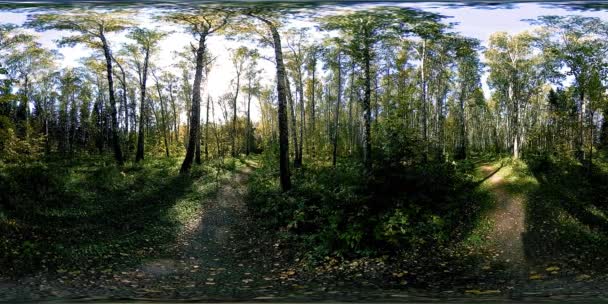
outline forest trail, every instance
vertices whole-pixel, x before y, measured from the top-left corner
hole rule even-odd
[[[244,167],[235,171],[231,179],[220,183],[215,198],[205,202],[200,214],[187,224],[177,238],[175,256],[167,260],[152,260],[139,267],[137,271],[142,272],[144,276],[150,278],[153,288],[134,290],[148,298],[173,296],[182,298],[211,299],[228,299],[251,298],[262,295],[271,298],[273,293],[267,293],[268,288],[272,289],[272,281],[276,280],[277,269],[272,268],[280,265],[276,260],[275,248],[265,240],[259,239],[257,228],[251,225],[245,199],[247,194],[247,184],[252,168],[248,162]]]
[[[497,168],[489,165],[485,165],[480,168],[482,173],[487,177],[486,183],[489,190],[495,198],[495,207],[486,216],[491,224],[486,236],[489,242],[490,250],[501,260],[512,266],[515,269],[520,269],[526,264],[524,251],[523,236],[525,229],[525,195],[521,193],[513,193],[508,190],[509,182],[500,172],[503,167]]]
[[[244,224],[244,220],[246,209],[244,198],[246,194],[246,187],[248,178],[252,168],[247,166],[236,172],[231,180],[220,184],[214,199],[203,203],[205,206],[200,213],[184,226],[181,232],[176,238],[176,258],[171,260],[158,259],[146,262],[140,267],[146,274],[159,277],[165,274],[177,272],[176,261],[185,261],[186,269],[191,270],[195,273],[201,270],[208,270],[220,273],[226,270],[226,263],[236,250],[232,245],[235,240],[235,231],[239,229],[239,224]],[[213,285],[214,280],[209,280],[206,285]]]
[[[142,261],[137,265],[130,266],[124,265],[117,269],[108,269],[100,272],[84,270],[71,273],[64,273],[56,275],[38,274],[4,286],[0,285],[0,302],[5,298],[28,300],[55,299],[159,299],[194,299],[203,301],[253,299],[271,299],[276,297],[289,286],[283,283],[285,270],[289,263],[284,258],[285,254],[273,239],[264,235],[251,218],[246,203],[248,180],[254,164],[246,160],[246,164],[235,170],[228,179],[219,179],[217,194],[211,198],[204,198],[201,202],[200,214],[185,224],[175,238],[172,253]]]

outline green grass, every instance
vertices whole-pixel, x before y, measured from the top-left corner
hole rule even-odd
[[[50,271],[101,267],[105,268],[135,263],[145,258],[170,254],[176,237],[184,223],[195,217],[207,198],[213,196],[217,188],[217,183],[231,174],[232,164],[207,165],[195,166],[189,176],[178,175],[181,159],[176,158],[147,160],[140,164],[127,163],[121,171],[110,159],[93,157],[70,162],[60,161],[13,166],[3,166],[0,170],[0,179],[5,202],[0,209],[0,231],[3,236],[0,240],[0,268],[4,275],[16,275],[31,271],[46,270]]]
[[[527,209],[527,230],[524,240],[528,250],[527,254],[534,260],[558,260],[571,261],[576,267],[598,269],[608,267],[608,261],[603,257],[608,249],[608,169],[608,163],[605,158],[598,158],[589,172],[586,167],[575,161],[548,157],[528,160],[530,171],[538,181],[538,187],[530,193]]]

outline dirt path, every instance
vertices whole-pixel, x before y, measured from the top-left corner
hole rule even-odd
[[[490,178],[485,181],[488,185],[488,189],[492,192],[495,198],[495,208],[486,215],[491,224],[491,227],[486,236],[490,242],[490,246],[499,259],[511,265],[516,268],[522,268],[525,264],[524,246],[522,236],[525,231],[525,196],[522,194],[512,193],[507,190],[508,182],[500,173],[500,169],[487,165],[481,167],[481,171],[487,176],[492,174]]]
[[[230,180],[221,181],[216,198],[201,202],[203,207],[199,215],[185,225],[181,233],[176,236],[174,255],[144,261],[140,265],[101,273],[84,270],[68,274],[48,275],[40,274],[21,279],[17,282],[0,284],[0,302],[4,299],[23,300],[82,299],[164,299],[233,300],[262,298],[271,299],[289,286],[283,283],[285,268],[284,254],[271,238],[264,238],[249,217],[245,202],[247,190],[247,181],[252,168],[247,166],[235,172]]]

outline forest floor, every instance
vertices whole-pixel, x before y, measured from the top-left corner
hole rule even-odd
[[[497,169],[489,165],[485,165],[481,167],[481,171],[489,177],[486,182],[495,199],[495,208],[487,215],[488,219],[492,224],[490,230],[487,235],[496,254],[515,267],[519,268],[525,263],[524,248],[522,237],[524,232],[525,208],[525,195],[521,193],[509,193],[505,187],[507,182],[504,176],[500,175],[501,166]]]
[[[500,302],[506,300],[567,300],[571,302],[600,302],[607,299],[608,279],[606,275],[581,270],[565,260],[531,259],[526,239],[530,217],[527,204],[531,193],[538,185],[532,176],[518,173],[517,167],[496,162],[479,166],[481,186],[491,192],[495,201],[469,239],[455,248],[447,248],[432,255],[367,257],[349,260],[329,257],[319,264],[311,266],[299,258],[298,246],[287,243],[276,235],[260,229],[248,212],[245,199],[250,172],[257,166],[256,162],[246,159],[240,162],[228,177],[219,181],[214,195],[199,197],[200,208],[182,224],[168,254],[152,254],[133,263],[120,264],[116,267],[101,270],[77,265],[73,269],[41,272],[14,279],[0,279],[0,302],[77,299],[82,300],[161,300],[182,299],[206,301],[222,300],[285,301],[337,300],[342,301],[393,301],[424,302],[439,299],[457,302]]]

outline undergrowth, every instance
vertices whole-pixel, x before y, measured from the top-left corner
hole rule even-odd
[[[335,169],[330,165],[318,162],[293,172],[293,189],[286,193],[279,191],[277,167],[272,156],[265,155],[262,168],[255,172],[250,180],[249,204],[252,211],[265,221],[268,228],[278,230],[282,235],[300,242],[312,256],[321,257],[326,255],[355,256],[379,255],[389,252],[426,249],[447,245],[466,236],[475,225],[483,205],[479,203],[488,200],[487,193],[477,190],[477,184],[469,171],[471,166],[454,163],[398,164],[393,163],[385,166],[375,166],[372,172],[368,173],[356,162],[342,161]]]

